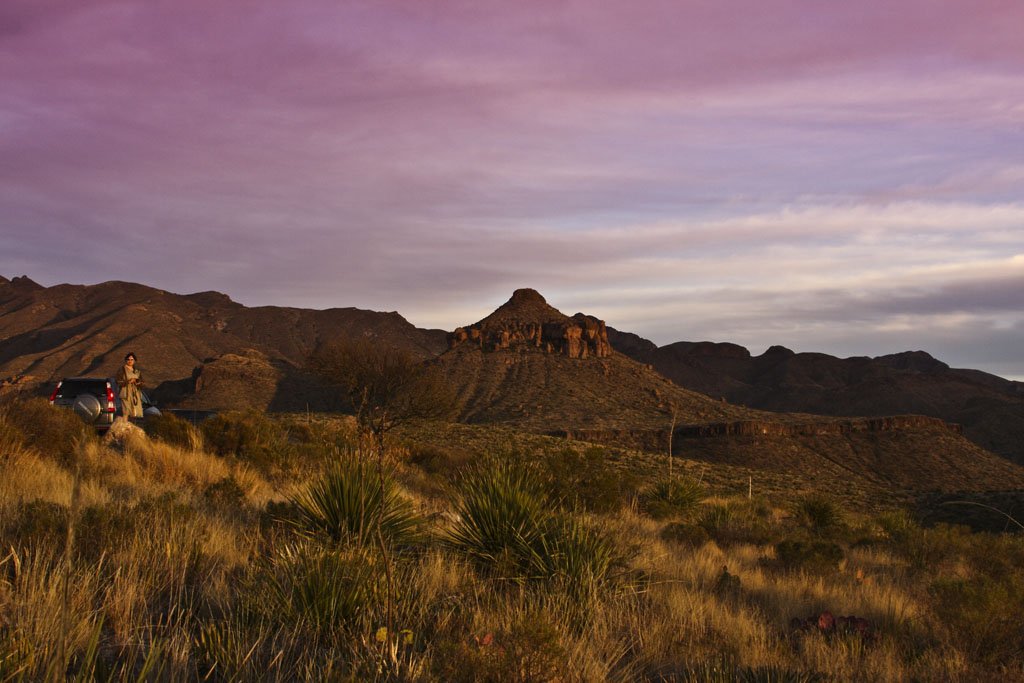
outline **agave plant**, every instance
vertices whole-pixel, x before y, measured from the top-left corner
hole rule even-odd
[[[365,545],[374,539],[379,519],[382,535],[393,543],[401,544],[415,541],[418,535],[419,521],[408,502],[401,498],[393,479],[385,472],[382,478],[375,469],[353,458],[341,461],[292,500],[299,513],[298,525],[308,531],[325,534],[333,540]]]

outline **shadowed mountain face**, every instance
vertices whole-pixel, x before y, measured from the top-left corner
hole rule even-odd
[[[244,407],[296,409],[318,408],[316,385],[300,369],[307,355],[325,343],[358,336],[371,336],[427,359],[446,348],[444,331],[418,329],[396,313],[381,313],[351,308],[316,310],[274,307],[248,308],[217,292],[179,295],[132,283],[108,282],[91,286],[63,285],[45,288],[25,278],[0,279],[0,391],[46,392],[62,376],[115,374],[128,350],[135,352],[148,387],[167,405],[184,400],[198,386],[200,395],[190,402],[209,399],[202,407],[221,409]]]
[[[770,411],[790,411],[839,416],[877,416],[910,413],[932,416],[964,425],[964,434],[978,445],[1024,465],[1024,385],[975,370],[954,369],[919,350],[874,358],[860,357],[841,359],[821,353],[795,353],[781,346],[771,347],[761,356],[752,356],[745,348],[729,343],[679,342],[661,347],[645,347],[628,338],[622,349],[681,386],[742,405]],[[618,332],[608,331],[614,347]]]
[[[491,423],[585,440],[632,446],[653,452],[667,452],[668,446],[680,457],[786,472],[822,473],[824,485],[876,485],[908,489],[995,489],[1024,485],[1024,470],[979,448],[963,437],[959,429],[940,420],[917,416],[849,420],[796,413],[765,412],[683,388],[645,364],[616,351],[604,354],[567,352],[563,330],[571,326],[594,331],[595,344],[623,337],[634,350],[659,350],[640,338],[609,331],[601,320],[580,314],[570,319],[548,305],[536,292],[520,290],[490,317],[450,335],[451,348],[435,361],[463,402],[461,420],[476,423]],[[740,366],[750,358],[745,349],[731,345],[721,350],[695,344],[726,367]],[[710,367],[703,376],[710,384],[719,371]],[[774,349],[773,356],[791,355],[781,349]]]

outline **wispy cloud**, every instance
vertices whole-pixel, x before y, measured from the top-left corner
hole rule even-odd
[[[1013,289],[1020,283],[1024,207],[1021,201],[1024,100],[1024,6],[995,0],[871,0],[842,6],[800,0],[555,4],[533,0],[515,3],[302,0],[231,3],[6,0],[0,14],[0,274],[27,274],[46,284],[125,278],[180,292],[216,288],[245,303],[323,307],[349,305],[400,311],[419,324],[451,327],[481,318],[518,286],[535,286],[559,307],[589,311],[661,342],[711,337],[755,346],[776,343],[829,350],[948,342],[953,364],[1024,369],[1004,351],[1024,339]]]

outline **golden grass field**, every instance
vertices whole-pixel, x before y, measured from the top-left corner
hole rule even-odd
[[[102,440],[41,400],[5,404],[0,415],[0,681],[75,680],[219,681],[374,680],[475,681],[999,681],[1024,679],[1024,538],[1019,534],[972,533],[962,526],[923,527],[895,505],[858,508],[834,503],[835,492],[802,488],[797,477],[760,478],[759,474],[676,460],[673,481],[666,478],[667,459],[481,427],[423,424],[390,438],[384,464],[416,530],[388,537],[387,567],[377,543],[314,525],[300,504],[312,484],[325,480],[337,462],[368,458],[348,421],[319,415],[265,416],[253,413],[224,416],[200,429],[169,419]],[[468,517],[466,482],[493,466],[524,472],[540,505],[540,542],[483,549],[452,540]],[[824,613],[861,618],[860,627],[819,628],[816,621]],[[394,627],[387,632],[387,574],[391,574]],[[376,462],[369,458],[366,488],[377,481]]]

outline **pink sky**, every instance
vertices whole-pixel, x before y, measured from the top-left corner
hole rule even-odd
[[[347,306],[399,311],[417,325],[450,328],[480,319],[522,285],[536,288],[565,313],[587,312],[663,344],[678,340],[732,341],[759,353],[772,344],[844,355],[874,355],[921,348],[952,364],[1024,379],[1024,3],[1017,0],[871,0],[844,4],[803,1],[466,2],[200,1],[3,0],[0,4],[0,276],[28,275],[44,285],[131,280],[181,293],[217,289],[248,305]]]

